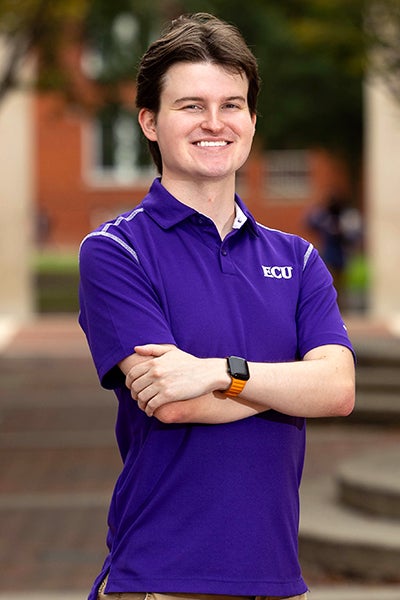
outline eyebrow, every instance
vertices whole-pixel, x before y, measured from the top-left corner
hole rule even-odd
[[[204,97],[201,97],[189,96],[187,97],[182,97],[177,99],[172,103],[175,104],[180,104],[186,102],[199,102],[204,101]],[[242,96],[231,96],[223,99],[224,102],[235,101],[240,101],[245,103],[246,102],[246,98]]]

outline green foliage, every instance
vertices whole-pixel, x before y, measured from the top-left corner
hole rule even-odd
[[[130,81],[135,75],[135,71],[140,58],[154,38],[158,36],[165,21],[169,21],[176,14],[176,3],[163,0],[113,0],[90,0],[90,5],[85,21],[85,36],[87,45],[102,55],[104,59],[102,67],[96,77],[98,81],[105,83],[113,82],[128,78]]]
[[[131,0],[115,0],[111,3],[106,0],[92,0],[85,24],[86,45],[97,57],[98,63],[92,76],[100,83],[113,83],[125,79],[133,80],[137,63],[144,50],[148,44],[153,14],[150,10],[149,3],[132,2]]]
[[[371,74],[384,80],[388,88],[396,99],[400,102],[400,0],[376,0],[368,4],[368,9],[365,13],[365,29],[368,36],[369,47],[373,49],[371,64]]]
[[[39,24],[44,28],[49,29],[62,23],[72,19],[76,20],[81,18],[84,10],[87,6],[87,0],[59,0],[0,0],[0,32],[10,34],[18,34],[24,31],[28,31],[30,26],[35,23]]]
[[[79,280],[78,259],[76,253],[72,252],[66,252],[62,253],[45,251],[33,256],[32,269],[35,287],[35,298],[36,310],[40,313],[56,313],[63,312],[68,313],[79,311],[78,298],[78,288]]]
[[[241,0],[217,0],[207,3],[208,10],[238,25],[257,57],[263,83],[259,104],[258,135],[264,146],[275,148],[288,148],[322,146],[357,160],[361,153],[362,139],[362,82],[365,69],[365,38],[362,25],[362,14],[363,2],[343,0],[284,0],[255,1],[246,4],[245,11]],[[193,0],[180,3],[183,9],[190,11],[204,10],[205,3]]]
[[[65,33],[70,25],[79,23],[83,18],[90,0],[70,0],[66,2],[62,0],[0,0],[0,32],[3,54],[0,75],[0,102],[10,89],[19,85],[19,70],[26,56],[34,50],[39,60],[41,81],[46,87],[66,87],[65,75],[60,67],[59,52],[60,45],[65,41]]]
[[[75,252],[62,252],[64,253],[46,251],[34,255],[32,263],[32,270],[38,275],[47,275],[58,274],[56,275],[74,274],[78,274],[78,258]]]
[[[120,81],[134,79],[137,63],[151,40],[159,34],[162,24],[182,12],[209,11],[237,25],[258,58],[263,85],[259,103],[258,138],[263,147],[286,148],[321,146],[345,155],[355,163],[360,159],[362,144],[362,84],[368,63],[367,58],[371,47],[379,49],[379,60],[374,62],[375,69],[384,74],[389,86],[400,96],[400,0],[257,0],[244,4],[242,0],[152,0],[55,0],[0,0],[0,28],[10,48],[6,68],[0,78],[0,98],[15,81],[15,67],[29,49],[35,46],[41,57],[41,83],[47,87],[57,87],[68,93],[68,79],[66,71],[60,66],[59,47],[70,36],[83,41],[87,51],[87,71],[98,84],[107,86],[113,102],[117,101],[114,91]]]

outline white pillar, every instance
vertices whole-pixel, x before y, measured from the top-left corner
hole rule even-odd
[[[32,95],[29,91],[20,89],[10,92],[0,105],[0,317],[2,321],[10,319],[22,320],[30,317],[33,312],[33,290],[30,265],[32,250],[32,231],[33,161],[33,128]],[[6,48],[0,46],[0,64]]]
[[[370,304],[371,315],[387,321],[396,322],[400,317],[400,279],[399,275],[400,259],[400,98],[397,102],[381,80],[373,78],[366,85],[366,162],[365,166],[366,180],[368,227],[367,235],[368,257],[371,271]]]

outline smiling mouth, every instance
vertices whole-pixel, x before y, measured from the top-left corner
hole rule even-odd
[[[230,143],[226,141],[209,141],[203,140],[205,141],[199,141],[194,144],[200,147],[224,147],[226,146]]]

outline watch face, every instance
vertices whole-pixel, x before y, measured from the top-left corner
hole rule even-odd
[[[228,360],[230,375],[236,379],[245,380],[245,381],[249,379],[249,371],[247,363],[245,359],[235,356],[230,356]]]

